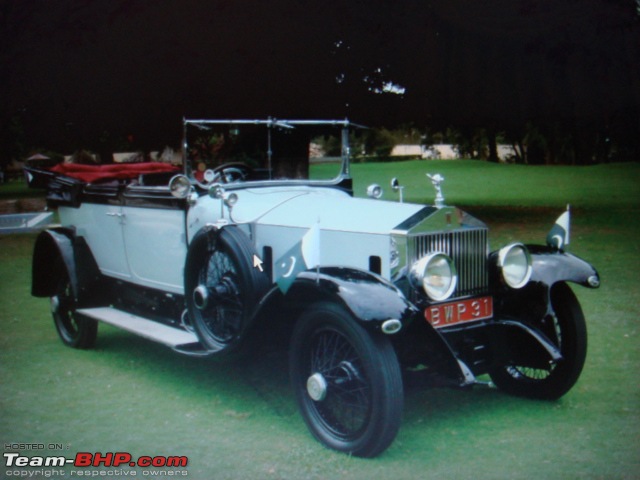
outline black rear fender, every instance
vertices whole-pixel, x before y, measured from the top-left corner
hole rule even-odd
[[[79,301],[98,296],[102,290],[96,286],[101,277],[97,264],[88,246],[82,237],[76,237],[73,229],[63,228],[56,228],[41,232],[35,241],[32,268],[32,295],[39,297],[47,297],[55,294],[61,267],[66,269],[75,296]]]
[[[74,233],[71,229],[59,229],[45,230],[38,235],[34,248],[32,268],[32,295],[39,297],[47,297],[55,294],[59,273],[59,260],[67,271],[74,294],[78,297],[78,282],[75,265],[73,242]]]

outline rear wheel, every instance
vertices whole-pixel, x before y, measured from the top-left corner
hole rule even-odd
[[[511,365],[494,369],[490,374],[493,381],[499,388],[513,395],[539,399],[554,400],[559,398],[571,389],[579,377],[583,368],[586,357],[587,345],[587,334],[586,325],[583,313],[576,297],[568,285],[563,282],[552,287],[551,299],[554,315],[547,316],[537,327],[559,348],[563,358],[557,363],[543,369],[516,365]]]
[[[400,369],[394,350],[387,338],[379,334],[371,334],[359,325],[347,311],[333,304],[321,303],[313,306],[300,318],[293,333],[290,354],[290,374],[297,401],[303,417],[312,434],[322,443],[332,449],[363,457],[374,457],[386,449],[396,437],[401,421],[403,405],[403,388]]]
[[[97,321],[77,313],[77,309],[76,300],[67,270],[64,266],[58,265],[59,276],[55,294],[50,298],[52,314],[56,328],[61,339],[66,345],[75,348],[85,349],[94,347],[97,335]]]

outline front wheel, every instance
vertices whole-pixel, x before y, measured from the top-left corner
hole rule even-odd
[[[371,334],[359,325],[347,311],[333,304],[322,303],[311,306],[300,318],[293,333],[290,352],[290,374],[297,402],[306,423],[311,432],[318,440],[329,448],[362,457],[374,457],[386,449],[395,439],[400,426],[403,406],[403,388],[399,364],[392,346],[387,338],[379,334]]]
[[[499,388],[511,394],[531,398],[547,400],[554,400],[559,398],[571,389],[579,377],[583,368],[586,357],[587,345],[587,334],[586,325],[583,313],[576,297],[568,285],[563,282],[554,286],[551,291],[551,299],[554,315],[547,316],[538,327],[560,350],[563,358],[559,362],[544,369],[515,365],[511,365],[497,368],[490,372],[491,379]]]

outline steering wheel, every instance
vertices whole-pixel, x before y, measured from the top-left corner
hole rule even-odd
[[[220,183],[224,184],[235,183],[244,181],[252,175],[252,168],[243,163],[237,162],[225,163],[213,169],[207,169],[204,173],[204,182],[198,182],[202,187],[206,188],[215,183]]]

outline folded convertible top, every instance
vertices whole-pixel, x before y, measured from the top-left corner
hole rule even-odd
[[[100,165],[92,165],[61,163],[50,169],[50,171],[89,183],[94,183],[99,181],[133,179],[142,174],[160,173],[167,172],[178,172],[179,168],[170,164],[155,162],[145,162],[141,163],[114,164]]]

